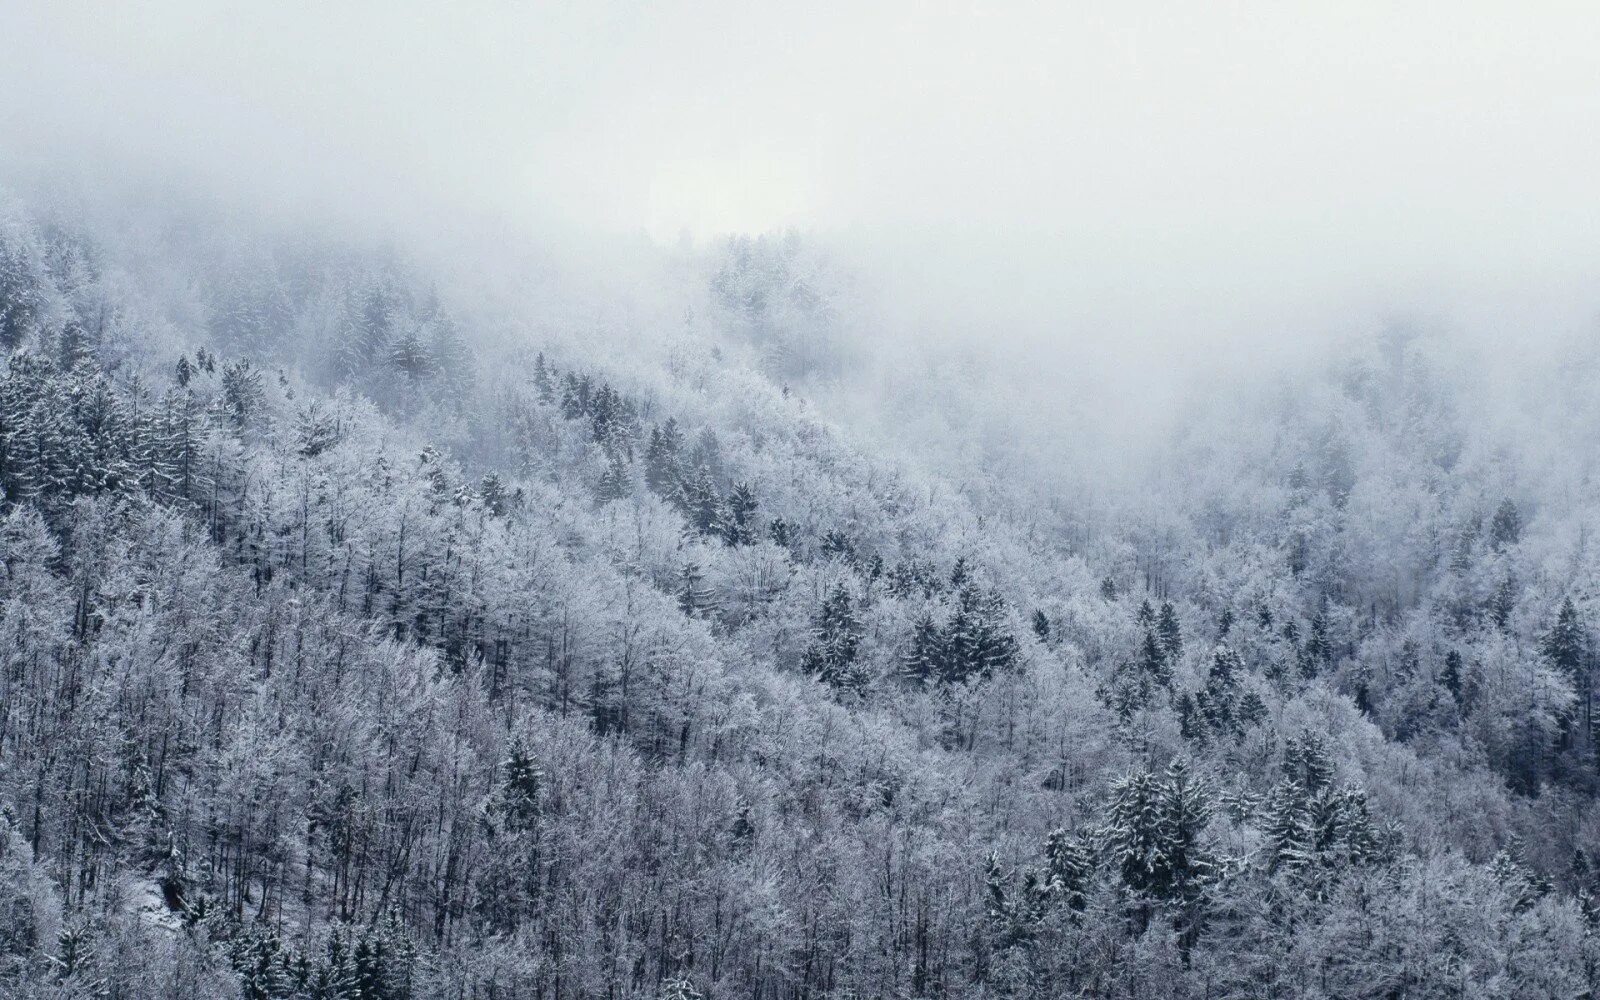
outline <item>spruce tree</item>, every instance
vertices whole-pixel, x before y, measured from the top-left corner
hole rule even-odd
[[[1569,596],[1563,601],[1553,625],[1543,638],[1540,648],[1552,667],[1577,685],[1583,673],[1586,639],[1583,626],[1573,602]]]
[[[976,582],[969,579],[963,585],[958,595],[956,610],[943,630],[943,680],[949,683],[962,683],[974,677],[987,678],[1012,668],[1020,652],[1017,642],[1004,625],[1004,601],[997,592],[980,590]]]
[[[1160,783],[1150,771],[1141,768],[1132,771],[1113,785],[1106,821],[1102,834],[1105,854],[1124,884],[1136,894],[1155,894],[1160,866],[1162,807]]]
[[[484,475],[480,482],[478,491],[484,507],[493,517],[504,517],[507,511],[507,494],[503,481],[496,472],[490,471]]]
[[[1056,830],[1048,836],[1044,850],[1045,862],[1044,890],[1073,911],[1081,911],[1085,908],[1090,881],[1094,875],[1095,857],[1092,845],[1081,835],[1070,835],[1064,830]]]
[[[532,377],[532,381],[539,399],[543,402],[548,403],[552,401],[554,389],[554,379],[551,371],[546,362],[545,356],[541,350],[536,357]]]
[[[1043,610],[1035,610],[1032,619],[1032,628],[1037,638],[1042,642],[1047,642],[1051,635],[1051,622]]]
[[[684,485],[682,503],[690,527],[701,536],[721,535],[725,521],[721,499],[707,467],[702,464]]]
[[[1171,602],[1162,602],[1156,627],[1156,634],[1160,642],[1162,651],[1169,664],[1175,664],[1182,656],[1182,644],[1181,626],[1174,607]]]
[[[1187,905],[1196,903],[1215,873],[1215,859],[1200,841],[1212,814],[1209,789],[1191,774],[1188,762],[1180,758],[1171,762],[1162,776],[1159,787],[1160,803],[1158,821],[1156,863],[1152,878],[1155,893],[1166,900]]]
[[[1305,811],[1304,791],[1291,780],[1284,780],[1274,787],[1266,804],[1266,821],[1263,829],[1267,870],[1273,872],[1286,869],[1299,870],[1310,863],[1311,857],[1308,845],[1310,838]]]
[[[600,503],[605,503],[623,499],[632,494],[632,480],[627,466],[619,453],[613,451],[608,457],[607,466],[596,486],[596,496]]]
[[[1490,543],[1492,548],[1498,552],[1509,546],[1517,544],[1521,538],[1523,526],[1520,510],[1512,500],[1505,498],[1496,510],[1489,527]]]
[[[517,832],[533,828],[539,815],[543,773],[519,736],[512,741],[507,758],[503,765],[504,775],[497,804],[506,830]]]
[[[1513,572],[1508,571],[1496,588],[1489,601],[1489,617],[1495,627],[1503,633],[1509,633],[1510,627],[1520,593],[1520,586]]]
[[[930,683],[940,678],[944,672],[943,638],[940,629],[930,613],[924,612],[913,624],[908,648],[902,669],[903,676],[917,684]]]
[[[1463,695],[1462,660],[1461,654],[1456,649],[1452,649],[1447,652],[1444,662],[1444,666],[1440,676],[1440,682],[1450,693],[1458,704],[1462,701]]]
[[[1150,684],[1162,687],[1170,687],[1172,682],[1172,671],[1163,647],[1153,632],[1146,630],[1138,661],[1139,668]]]
[[[747,484],[741,483],[735,485],[728,496],[727,507],[727,514],[723,527],[723,536],[727,544],[735,546],[749,545],[755,541],[755,512],[758,506],[757,500]]]
[[[1310,623],[1309,634],[1300,656],[1302,672],[1308,679],[1317,676],[1332,660],[1332,646],[1328,636],[1328,622],[1325,610],[1319,610]]]
[[[859,646],[861,627],[854,614],[849,594],[843,584],[836,584],[824,601],[813,621],[811,642],[803,658],[803,669],[836,690],[861,690],[865,685],[866,678],[856,664]]]
[[[699,565],[693,562],[686,562],[680,571],[677,592],[678,605],[683,614],[691,618],[708,616],[715,608],[715,593],[705,585],[703,574]]]
[[[683,476],[680,465],[681,435],[674,419],[669,418],[658,427],[652,428],[645,454],[645,475],[647,487],[669,502],[678,503],[683,487]]]
[[[792,532],[788,523],[783,518],[775,518],[769,523],[768,534],[772,542],[782,548],[789,549],[793,544]]]

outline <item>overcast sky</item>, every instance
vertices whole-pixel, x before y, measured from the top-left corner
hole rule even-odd
[[[658,239],[799,225],[872,255],[906,311],[1050,338],[1156,338],[1193,344],[1280,327],[1416,309],[1493,325],[1544,311],[1553,324],[1593,315],[1600,239],[1600,5],[1579,2],[1097,3],[510,3],[500,4],[82,3],[14,1],[0,5],[0,152],[15,163],[62,158],[177,174],[291,203],[403,214],[419,204],[472,209],[586,233],[645,231]]]

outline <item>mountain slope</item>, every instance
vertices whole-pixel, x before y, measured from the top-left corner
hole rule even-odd
[[[575,328],[530,341],[493,332],[492,307],[456,296],[416,263],[366,249],[250,241],[207,258],[15,210],[0,237],[5,367],[0,383],[0,635],[5,635],[0,747],[4,980],[19,995],[475,996],[1444,995],[1468,978],[1484,996],[1570,995],[1592,987],[1593,755],[1587,547],[1562,544],[1592,516],[1585,471],[1555,478],[1459,414],[1460,385],[1437,373],[1426,340],[1355,353],[1295,386],[1295,405],[1198,414],[1138,495],[1112,494],[1089,512],[1039,506],[1040,481],[948,482],[918,456],[891,460],[801,398],[833,369],[807,326],[837,320],[746,244],[683,279],[703,318],[662,352],[620,356]]]

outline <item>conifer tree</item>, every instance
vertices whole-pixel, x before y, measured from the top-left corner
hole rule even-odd
[[[221,379],[223,410],[235,427],[241,429],[247,426],[251,418],[260,407],[263,399],[262,373],[246,359],[225,366]]]
[[[1236,717],[1241,727],[1247,727],[1255,725],[1266,720],[1268,716],[1268,708],[1257,692],[1253,690],[1247,690],[1240,699]]]
[[[1161,778],[1156,860],[1152,878],[1155,893],[1161,898],[1186,905],[1194,905],[1215,874],[1215,859],[1201,841],[1201,836],[1210,821],[1212,810],[1208,788],[1191,774],[1188,762],[1180,758],[1172,761]]]
[[[1326,611],[1320,609],[1310,622],[1309,634],[1300,656],[1302,673],[1309,679],[1318,675],[1332,661],[1332,646],[1327,634],[1328,626]]]
[[[1272,873],[1285,869],[1298,870],[1309,864],[1311,857],[1307,847],[1310,837],[1305,810],[1305,798],[1302,789],[1287,779],[1275,785],[1265,805],[1266,819],[1264,829],[1267,870]]]
[[[703,574],[699,565],[693,562],[686,562],[680,571],[677,592],[678,607],[683,614],[692,618],[709,616],[715,609],[715,593],[705,585]]]
[[[860,690],[865,684],[866,678],[857,665],[861,627],[854,614],[849,593],[842,584],[836,584],[824,601],[813,621],[811,642],[804,656],[803,665],[805,672],[820,679],[836,690]]]
[[[788,523],[780,517],[772,520],[769,525],[768,534],[772,542],[782,548],[787,549],[791,548],[793,544],[792,532]]]
[[[1162,808],[1160,782],[1150,771],[1141,768],[1130,772],[1113,785],[1106,821],[1102,834],[1105,854],[1124,884],[1135,893],[1155,895],[1160,867]]]
[[[1440,682],[1450,693],[1459,705],[1463,697],[1462,658],[1458,650],[1452,649],[1447,652],[1444,662],[1444,666],[1440,676]]]
[[[969,579],[961,586],[955,612],[942,631],[942,662],[945,682],[962,683],[976,676],[985,679],[1012,668],[1019,654],[1017,640],[1004,628],[1004,601],[997,592],[980,590],[976,582]]]
[[[1509,631],[1520,593],[1520,587],[1514,572],[1507,571],[1491,596],[1488,604],[1489,618],[1496,628],[1505,634]]]
[[[739,483],[734,486],[729,495],[727,505],[727,516],[724,523],[723,534],[724,539],[729,545],[738,546],[751,544],[755,539],[755,512],[758,506],[757,500],[747,484]]]
[[[1523,528],[1521,513],[1516,504],[1509,498],[1502,501],[1492,518],[1489,529],[1491,547],[1497,552],[1520,542]]]
[[[903,675],[914,683],[923,684],[932,682],[940,678],[944,673],[941,631],[930,613],[925,612],[913,623],[909,646],[902,669]]]
[[[1051,635],[1051,622],[1042,609],[1036,609],[1032,618],[1032,628],[1037,638],[1042,642],[1047,642]]]
[[[681,436],[675,420],[669,417],[662,425],[652,428],[645,456],[647,486],[658,495],[670,502],[677,502],[684,485],[679,456],[682,444]]]
[[[1227,638],[1235,622],[1235,618],[1234,613],[1231,607],[1224,607],[1218,618],[1217,626],[1219,642]]]
[[[1569,596],[1563,602],[1558,612],[1554,623],[1541,642],[1541,651],[1553,668],[1575,683],[1579,682],[1583,673],[1586,642],[1583,626],[1573,602]]]
[[[536,357],[532,377],[532,381],[539,399],[543,402],[548,403],[552,401],[555,381],[551,370],[547,365],[544,353],[540,350]]]
[[[1174,607],[1171,602],[1162,602],[1156,627],[1156,635],[1160,643],[1162,653],[1169,664],[1176,664],[1182,657],[1182,643],[1181,626]]]
[[[702,464],[684,485],[682,503],[691,529],[702,537],[722,534],[725,519],[721,499],[707,467]]]
[[[597,499],[602,503],[624,499],[632,494],[632,480],[628,467],[624,462],[620,453],[613,451],[608,457],[606,470],[602,474],[596,488]]]
[[[1044,850],[1045,862],[1044,888],[1050,895],[1073,911],[1081,911],[1085,908],[1089,884],[1095,869],[1095,854],[1092,846],[1083,835],[1070,835],[1064,830],[1056,830],[1048,836]]]
[[[415,327],[407,329],[388,349],[386,360],[389,366],[400,372],[413,388],[435,369],[435,362],[428,349],[421,339]]]
[[[1172,671],[1164,649],[1154,633],[1146,630],[1142,644],[1138,663],[1141,671],[1150,684],[1170,688],[1172,681]]]

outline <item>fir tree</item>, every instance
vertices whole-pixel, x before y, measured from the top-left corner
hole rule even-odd
[[[829,530],[823,537],[821,547],[821,553],[824,558],[831,559],[836,559],[846,563],[853,563],[855,559],[855,547],[849,536],[839,530]]]
[[[401,373],[406,379],[413,387],[434,371],[436,366],[433,358],[415,328],[409,328],[388,350],[386,360],[389,366]]]
[[[546,363],[545,356],[541,350],[536,356],[532,378],[533,384],[540,400],[545,403],[552,402],[554,389],[554,379],[551,372]]]
[[[1520,593],[1520,586],[1513,572],[1508,571],[1496,588],[1489,601],[1489,618],[1497,629],[1504,633],[1509,632],[1512,619]]]
[[[1084,836],[1071,836],[1064,830],[1056,830],[1048,836],[1045,847],[1045,891],[1073,911],[1081,911],[1085,908],[1090,881],[1094,874],[1095,858],[1092,846]]]
[[[504,483],[496,472],[490,471],[484,475],[480,482],[478,492],[485,508],[492,516],[501,517],[506,516],[508,499]]]
[[[323,412],[318,402],[314,401],[297,413],[295,434],[299,453],[306,458],[316,457],[338,443],[340,436],[340,428],[336,419]]]
[[[1305,812],[1305,801],[1303,790],[1290,780],[1284,780],[1274,787],[1266,804],[1266,821],[1263,829],[1267,870],[1272,873],[1283,869],[1300,870],[1312,861],[1307,845],[1310,839]]]
[[[1268,708],[1257,692],[1253,690],[1247,690],[1240,699],[1237,711],[1236,717],[1241,727],[1249,727],[1260,723],[1266,720],[1268,716]]]
[[[359,1000],[359,993],[352,956],[346,940],[341,932],[337,929],[330,931],[326,945],[324,957],[313,978],[312,1000]]]
[[[605,503],[623,499],[632,494],[632,479],[628,468],[619,453],[613,452],[608,456],[607,467],[601,476],[596,488],[596,496],[600,503]]]
[[[225,366],[221,379],[223,404],[225,412],[236,428],[244,428],[263,403],[262,373],[245,360]]]
[[[1182,657],[1182,644],[1181,626],[1174,607],[1171,602],[1162,602],[1156,627],[1156,635],[1159,640],[1163,654],[1169,664],[1176,664]]]
[[[687,616],[692,618],[709,616],[715,609],[715,601],[714,592],[704,584],[704,577],[699,565],[693,562],[684,563],[680,572],[677,591],[677,598],[680,611]]]
[[[960,683],[975,677],[986,679],[1015,665],[1019,652],[1017,640],[1004,628],[1004,601],[997,592],[980,590],[974,581],[966,580],[958,595],[956,610],[942,632],[942,662],[945,682]]]
[[[1444,666],[1440,676],[1440,682],[1447,689],[1458,704],[1462,701],[1463,695],[1462,670],[1462,657],[1458,650],[1452,649],[1447,652],[1444,662]]]
[[[1582,624],[1573,601],[1568,597],[1563,601],[1553,625],[1543,638],[1540,649],[1553,668],[1576,684],[1580,681],[1585,663],[1586,638]]]
[[[1147,630],[1144,635],[1138,663],[1141,671],[1151,684],[1163,687],[1170,687],[1172,682],[1172,671],[1164,649],[1154,633]]]
[[[721,499],[707,467],[702,465],[692,477],[685,483],[683,493],[683,504],[690,528],[701,536],[721,535],[725,521]]]
[[[1523,528],[1521,513],[1516,504],[1511,499],[1504,499],[1490,521],[1489,532],[1491,547],[1497,552],[1520,542]]]
[[[741,483],[735,485],[728,496],[727,507],[727,515],[723,528],[723,536],[727,544],[735,546],[748,545],[755,541],[755,513],[758,503],[748,485]]]
[[[1035,610],[1032,619],[1032,628],[1037,638],[1042,642],[1048,642],[1051,635],[1051,623],[1043,610]]]
[[[812,638],[803,660],[803,669],[836,690],[860,690],[865,684],[865,676],[856,665],[861,628],[854,614],[849,594],[842,584],[837,584],[824,601],[813,621]]]
[[[903,675],[915,683],[921,684],[930,683],[944,675],[942,640],[941,631],[930,613],[925,612],[913,623],[908,650],[902,669]]]
[[[683,486],[679,455],[681,448],[681,435],[674,419],[668,418],[663,424],[652,429],[645,454],[646,484],[655,493],[670,502],[678,502]]]
[[[1155,893],[1162,898],[1187,905],[1196,903],[1215,873],[1215,858],[1201,843],[1201,836],[1210,821],[1212,810],[1208,789],[1190,773],[1188,762],[1177,758],[1169,765],[1161,779],[1156,859],[1152,882]]]
[[[1256,617],[1258,628],[1263,632],[1268,631],[1274,626],[1274,619],[1273,614],[1269,606],[1263,604],[1258,607]]]
[[[1308,679],[1317,676],[1332,661],[1332,646],[1327,634],[1328,626],[1327,616],[1325,610],[1319,610],[1310,623],[1309,634],[1300,656],[1302,672]]]
[[[793,543],[792,532],[787,522],[781,518],[775,518],[769,523],[768,534],[772,542],[782,548],[789,549]]]
[[[543,773],[519,737],[512,741],[507,758],[503,764],[504,775],[497,804],[505,829],[515,832],[531,829],[539,816]]]
[[[1102,832],[1105,854],[1124,884],[1135,893],[1155,895],[1160,864],[1162,814],[1161,787],[1156,777],[1146,769],[1135,769],[1113,785],[1105,826]]]

